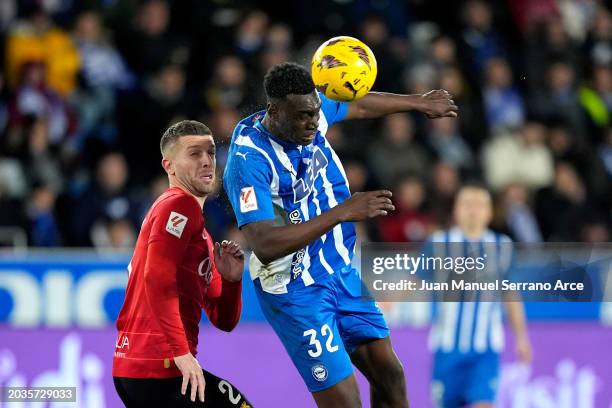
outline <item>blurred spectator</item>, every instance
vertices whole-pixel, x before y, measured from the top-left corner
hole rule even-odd
[[[124,250],[128,251],[133,249],[137,238],[137,234],[132,222],[126,218],[120,218],[116,219],[110,218],[95,222],[91,230],[91,240],[95,248],[101,250]]]
[[[376,57],[378,70],[376,81],[374,85],[375,90],[390,92],[401,92],[397,78],[401,76],[402,66],[391,49],[390,44],[389,32],[385,21],[380,17],[376,15],[370,15],[363,20],[360,27],[361,40],[369,46]]]
[[[609,127],[605,135],[603,143],[599,147],[598,152],[607,172],[609,182],[612,182],[612,127]]]
[[[237,123],[242,119],[237,111],[233,109],[220,109],[213,112],[210,123],[216,146],[217,175],[222,175],[226,164],[229,147],[234,129]]]
[[[598,198],[603,196],[609,191],[610,185],[603,162],[597,156],[593,150],[585,140],[578,140],[569,127],[561,120],[557,122],[553,122],[549,128],[548,144],[555,161],[564,161],[569,163],[573,166],[584,181],[589,192]]]
[[[71,133],[75,125],[73,118],[65,101],[53,89],[49,88],[46,78],[46,72],[43,63],[33,62],[21,65],[21,76],[11,103],[10,112],[10,127],[23,127],[31,117],[48,120],[50,144],[57,145],[63,142]]]
[[[145,195],[140,201],[140,205],[137,212],[137,225],[141,225],[148,211],[157,198],[162,194],[169,188],[168,177],[166,173],[159,175],[153,179],[149,184],[148,188],[145,193]]]
[[[527,122],[517,135],[513,134],[502,134],[492,139],[483,146],[482,155],[483,168],[487,183],[493,189],[499,191],[512,182],[519,182],[530,188],[544,187],[550,184],[553,178],[553,161],[552,156],[545,144],[546,130],[542,124],[535,122]]]
[[[542,241],[542,237],[536,217],[531,208],[529,200],[529,192],[525,185],[518,183],[511,183],[501,192],[501,210],[504,224],[508,232],[514,240],[518,242],[535,243]]]
[[[47,186],[43,184],[34,188],[28,201],[27,213],[30,223],[30,245],[37,247],[48,247],[61,245],[62,243],[58,226],[54,212],[54,207],[56,199],[56,195],[54,191]]]
[[[609,66],[595,66],[592,73],[592,78],[590,86],[586,84],[581,87],[579,91],[580,102],[594,128],[602,128],[612,123],[610,117],[612,110],[612,68]]]
[[[488,2],[481,0],[468,0],[465,4],[463,11],[462,18],[465,26],[461,34],[461,48],[459,54],[462,60],[462,66],[465,67],[466,72],[472,83],[477,84],[478,79],[488,60],[494,57],[502,56],[504,52],[500,37],[493,27],[493,19],[491,7]]]
[[[344,161],[343,165],[351,193],[366,191],[369,180],[369,175],[368,170],[363,163],[354,159]]]
[[[7,79],[10,86],[14,89],[21,81],[24,64],[35,62],[41,63],[46,72],[42,77],[46,76],[49,88],[63,96],[70,94],[75,89],[77,75],[80,64],[78,53],[69,35],[63,30],[55,26],[50,17],[42,8],[37,8],[28,19],[16,22],[11,29],[7,39],[6,49],[7,69]]]
[[[48,190],[53,194],[58,194],[63,190],[64,178],[61,168],[60,162],[56,155],[50,150],[49,141],[49,128],[47,120],[43,119],[39,119],[24,128],[26,134],[24,138],[27,144],[27,149],[24,153],[23,160],[28,170],[27,174],[31,186],[40,183],[44,184],[44,189]]]
[[[129,219],[135,221],[138,216],[137,212],[139,207],[137,202],[134,202],[131,192],[127,186],[128,178],[128,168],[124,157],[118,153],[110,153],[103,157],[98,164],[95,183],[79,198],[74,203],[72,216],[74,220],[73,224],[75,237],[77,245],[91,245],[91,230],[96,222],[106,220]]]
[[[113,123],[115,107],[115,89],[126,88],[132,84],[133,79],[127,70],[122,58],[112,45],[104,37],[103,28],[98,14],[92,11],[87,11],[80,14],[77,18],[73,34],[80,56],[82,64],[81,75],[83,80],[81,85],[71,98],[73,105],[79,114],[79,143],[98,128],[98,136],[107,137],[109,143],[113,141],[114,137]]]
[[[20,196],[11,191],[8,182],[12,179],[6,171],[6,159],[0,159],[0,227],[9,226],[18,227],[22,229],[25,234],[28,230],[29,224],[26,213],[24,202]]]
[[[586,52],[586,56],[590,65],[595,66],[597,65],[608,66],[612,65],[612,15],[609,9],[600,4],[593,19],[591,20],[592,24],[588,37],[585,43]]]
[[[523,101],[517,88],[512,85],[512,73],[509,64],[503,58],[492,58],[485,64],[485,80],[483,92],[484,105],[487,121],[490,128],[493,133],[500,129],[508,128],[513,129],[519,128],[523,123],[525,115],[525,109]]]
[[[214,76],[210,81],[205,91],[206,101],[211,110],[222,108],[236,108],[246,103],[248,95],[248,87],[245,66],[239,58],[234,56],[225,56],[217,60],[215,65]]]
[[[169,8],[167,2],[162,0],[145,0],[138,10],[133,28],[119,32],[117,44],[122,54],[136,74],[144,76],[158,72],[162,66],[169,64],[185,65],[190,61],[190,52],[186,42],[182,39],[175,37],[169,29],[170,17]]]
[[[535,212],[544,238],[548,241],[577,241],[579,237],[579,231],[581,224],[589,214],[589,210],[587,206],[587,199],[585,186],[573,167],[569,163],[561,162],[556,165],[553,186],[538,191],[535,202]]]
[[[259,52],[264,44],[266,32],[269,20],[267,14],[260,10],[255,10],[248,13],[237,29],[235,44],[238,54],[248,61],[248,60]]]
[[[436,225],[440,228],[447,228],[451,226],[452,222],[452,210],[454,202],[454,198],[460,186],[460,177],[456,168],[450,164],[440,161],[433,165],[431,175],[431,179],[429,184],[431,191],[430,190],[431,213],[434,217]]]
[[[470,148],[462,137],[460,133],[457,120],[454,118],[441,118],[432,120],[428,123],[429,129],[427,137],[427,141],[440,160],[447,162],[458,168],[465,169],[473,167],[474,163],[474,157]]]
[[[146,82],[142,91],[122,99],[121,114],[119,118],[121,131],[120,138],[124,152],[131,163],[138,163],[138,167],[134,165],[132,174],[138,182],[145,182],[150,180],[151,174],[158,174],[160,170],[160,160],[159,141],[165,129],[180,117],[192,116],[197,110],[194,96],[188,92],[184,68],[176,65],[166,65]]]
[[[453,40],[449,36],[440,35],[433,39],[430,45],[430,57],[437,68],[440,69],[452,67],[457,65],[456,50],[456,46]]]
[[[487,124],[486,122],[479,90],[471,88],[458,67],[448,67],[441,71],[439,80],[440,88],[447,90],[452,96],[461,113],[456,120],[458,121],[461,134],[473,149],[478,149],[483,141],[487,136]]]
[[[400,113],[388,116],[384,120],[382,139],[375,142],[369,155],[369,163],[379,184],[388,188],[396,183],[397,177],[403,174],[410,173],[423,177],[429,172],[429,160],[426,150],[415,141],[413,120],[409,114]]]
[[[578,49],[575,43],[568,34],[562,20],[558,14],[554,13],[548,16],[539,24],[535,28],[527,38],[526,49],[526,63],[527,80],[531,89],[535,89],[540,88],[548,76],[546,71],[547,67],[551,61],[565,61],[569,65],[574,68],[578,67],[579,59]]]
[[[422,209],[425,201],[425,189],[422,179],[412,176],[408,176],[401,179],[393,191],[393,200],[396,207],[396,210],[385,217],[380,217],[376,219],[379,239],[388,242],[418,242],[423,241],[434,231],[434,219]]]
[[[0,71],[0,140],[4,136],[7,130],[8,126],[9,115],[8,108],[8,101],[6,92],[5,92],[3,71]]]
[[[534,92],[530,105],[533,112],[537,117],[545,120],[549,120],[560,116],[565,118],[572,128],[575,133],[582,138],[585,134],[585,127],[584,114],[581,106],[579,100],[575,85],[576,81],[574,68],[568,63],[562,60],[558,60],[549,64],[546,71],[546,86]]]

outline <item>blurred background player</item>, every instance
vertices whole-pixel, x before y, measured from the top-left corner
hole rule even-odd
[[[356,407],[361,405],[352,363],[365,375],[371,386],[372,407],[408,407],[403,369],[391,346],[388,327],[378,306],[361,298],[361,284],[358,271],[351,266],[356,238],[353,222],[386,215],[395,209],[390,200],[391,192],[383,190],[351,194],[342,164],[325,137],[328,127],[344,119],[380,117],[392,113],[415,110],[433,117],[457,117],[457,109],[447,91],[432,91],[423,95],[399,95],[373,92],[353,103],[333,102],[316,91],[310,73],[298,64],[284,63],[272,67],[265,76],[264,87],[268,101],[267,110],[255,113],[239,122],[234,132],[224,177],[225,187],[240,226],[253,250],[250,261],[250,269],[260,304],[267,319],[280,338],[319,407]]]
[[[198,121],[181,121],[169,127],[161,139],[162,166],[168,175],[170,187],[153,204],[144,221],[128,271],[129,278],[125,301],[117,321],[118,334],[114,356],[113,375],[117,392],[127,407],[157,406],[174,407],[193,406],[196,399],[210,407],[236,406],[219,387],[220,380],[231,385],[201,368],[196,358],[201,309],[204,308],[210,321],[220,330],[231,331],[238,323],[242,307],[241,292],[244,257],[241,247],[234,242],[214,243],[204,226],[202,207],[215,182],[215,144],[210,129]],[[248,403],[240,393],[237,401]]]
[[[437,315],[433,325],[430,341],[434,354],[432,397],[436,407],[449,408],[468,406],[474,408],[489,408],[493,406],[499,379],[500,356],[504,342],[501,303],[489,300],[481,302],[478,294],[475,300],[462,302],[446,301],[437,303]],[[471,255],[486,256],[487,269],[498,276],[505,274],[510,265],[512,254],[511,240],[507,236],[493,232],[488,227],[492,218],[493,208],[490,193],[483,187],[473,184],[466,185],[459,190],[454,207],[454,217],[456,226],[446,231],[434,233],[431,239],[433,255],[458,257]],[[515,335],[516,353],[523,363],[531,362],[531,349],[522,302],[513,295],[508,295],[504,300],[510,323]]]

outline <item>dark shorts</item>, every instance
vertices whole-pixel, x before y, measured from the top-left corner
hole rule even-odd
[[[190,385],[185,395],[181,394],[182,377],[176,377],[165,379],[143,379],[114,377],[114,384],[118,394],[127,408],[146,407],[156,407],[179,408],[188,407],[193,408],[197,407],[242,408],[249,408],[253,406],[240,391],[229,382],[203,370],[205,382],[205,403],[200,402],[196,395],[196,402],[190,401]]]

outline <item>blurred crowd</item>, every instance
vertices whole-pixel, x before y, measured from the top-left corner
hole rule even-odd
[[[0,75],[0,245],[11,245],[21,236],[31,247],[92,246],[99,248],[132,248],[146,210],[168,184],[160,165],[159,138],[169,123],[186,118],[201,120],[213,130],[218,144],[218,176],[222,175],[233,126],[243,117],[266,106],[261,79],[270,66],[290,59],[309,66],[311,54],[322,41],[336,35],[354,35],[370,46],[377,57],[379,70],[374,90],[415,94],[438,88],[448,89],[461,110],[458,119],[427,120],[420,114],[397,114],[378,120],[345,122],[330,129],[327,137],[343,160],[352,191],[383,187],[393,189],[397,212],[360,227],[364,239],[401,242],[423,240],[431,231],[451,224],[453,196],[462,182],[479,180],[491,187],[495,204],[494,228],[521,242],[562,241],[602,242],[610,240],[612,209],[612,18],[610,2],[595,0],[472,0],[451,2],[440,0],[320,0],[279,5],[272,1],[192,0],[1,0],[0,9],[1,70]],[[206,201],[207,228],[218,238],[240,239],[227,198],[220,191]]]

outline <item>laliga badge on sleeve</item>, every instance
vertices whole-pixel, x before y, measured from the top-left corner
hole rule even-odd
[[[240,209],[242,213],[253,211],[258,209],[258,205],[255,192],[254,187],[250,186],[251,187],[245,187],[241,190],[240,195]]]
[[[187,223],[188,219],[187,217],[179,213],[172,211],[168,219],[166,226],[166,231],[180,239],[184,229]]]

